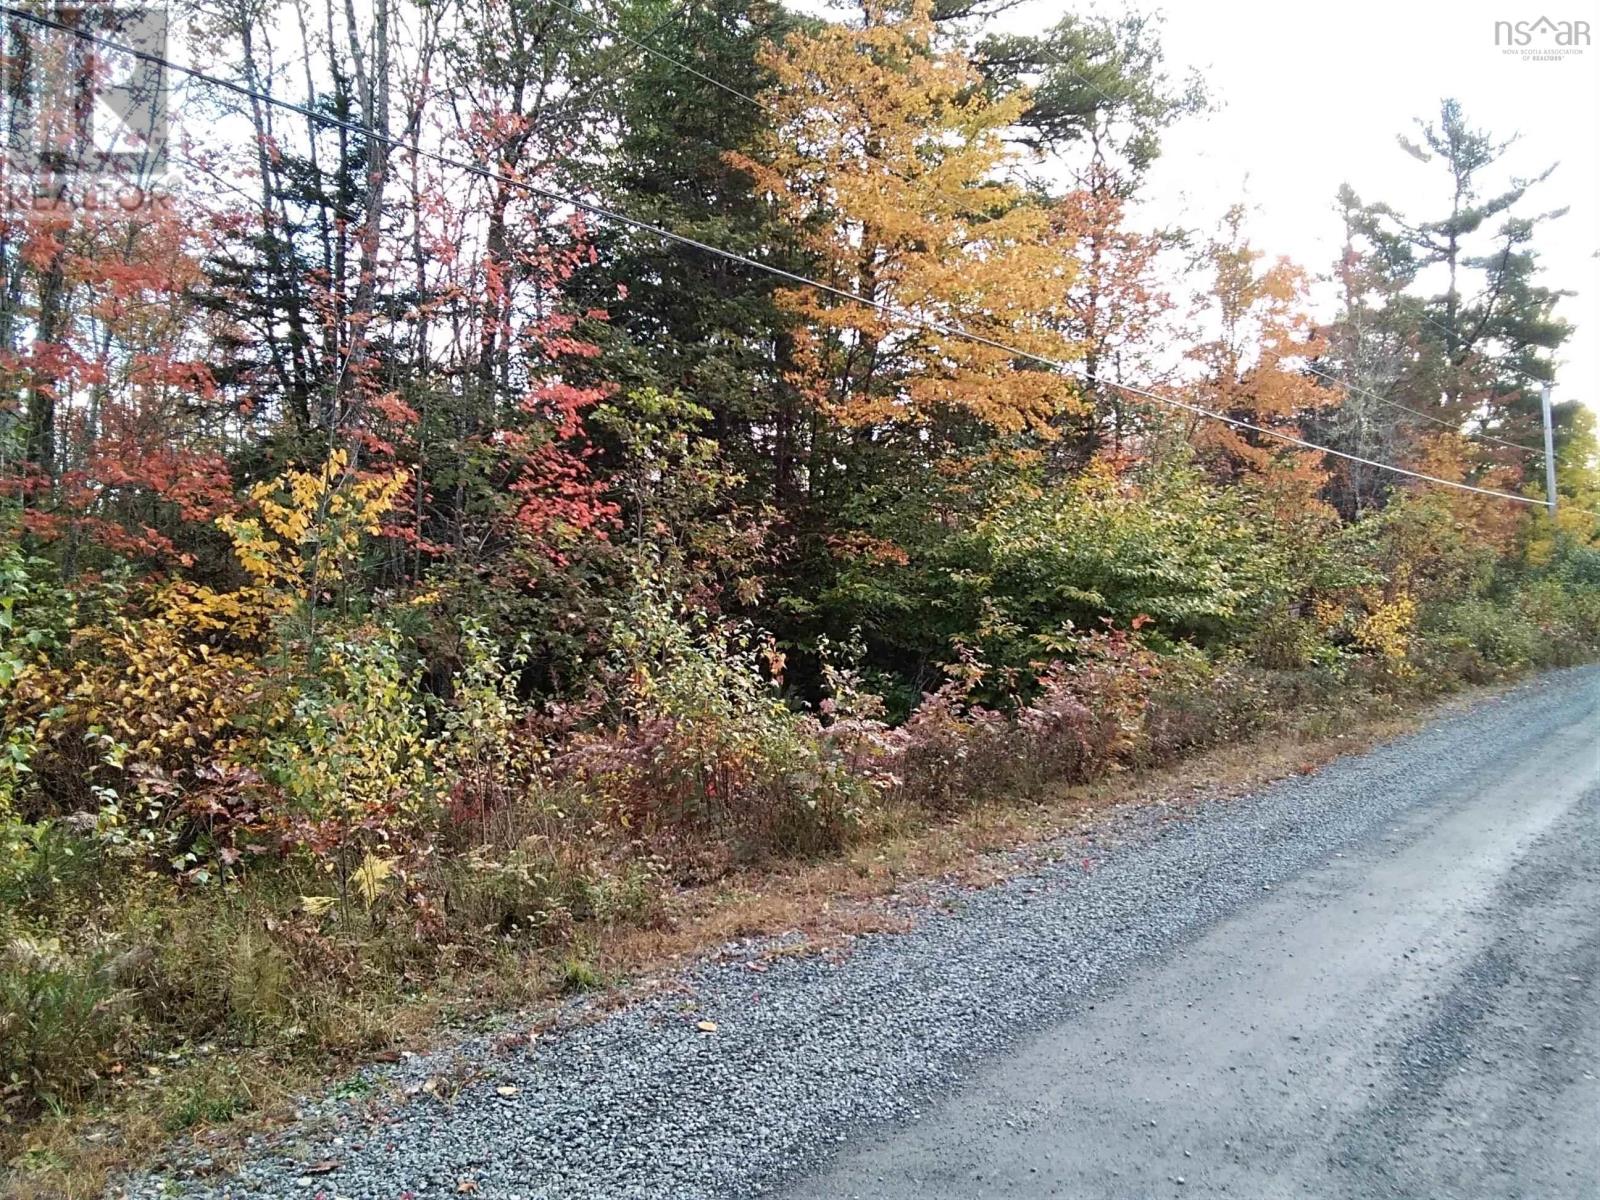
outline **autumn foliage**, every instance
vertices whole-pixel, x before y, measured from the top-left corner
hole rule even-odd
[[[668,889],[797,856],[814,858],[996,798],[1034,797],[1343,705],[1386,705],[1591,654],[1600,643],[1600,529],[1592,420],[1562,409],[1561,519],[1533,505],[1543,476],[1504,445],[1524,436],[1528,383],[1563,337],[1516,226],[1502,280],[1523,314],[1470,312],[1400,269],[1393,214],[1349,197],[1341,313],[1317,314],[1313,272],[1253,247],[1241,210],[1208,242],[1141,227],[1133,200],[1167,122],[1192,112],[1120,26],[1069,17],[1041,40],[977,40],[926,1],[867,4],[844,21],[801,21],[772,4],[620,5],[618,21],[705,68],[677,73],[547,6],[378,3],[335,12],[289,70],[263,47],[302,10],[270,4],[195,24],[241,81],[324,116],[220,94],[186,109],[181,172],[156,204],[90,215],[67,199],[0,212],[0,1103],[11,1117],[121,1088],[143,1058],[192,1041],[242,1047],[369,1046],[387,1037],[374,996],[414,996],[445,975],[576,954],[597,929],[656,920]],[[780,275],[597,218],[560,196],[610,204],[778,270]],[[1364,458],[1510,495],[1473,494],[1359,467]],[[1111,61],[1097,99],[1070,81]]]

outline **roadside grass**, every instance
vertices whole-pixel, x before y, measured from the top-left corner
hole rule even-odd
[[[875,810],[860,837],[837,858],[733,867],[714,879],[661,887],[653,897],[632,899],[616,914],[575,922],[559,941],[535,945],[505,944],[489,955],[442,952],[428,970],[406,970],[403,955],[387,959],[373,947],[355,947],[380,965],[318,995],[296,997],[294,1036],[267,1036],[269,1011],[284,1003],[285,970],[269,945],[250,947],[251,927],[262,915],[218,922],[216,910],[193,914],[211,922],[204,930],[178,920],[166,952],[184,955],[194,970],[216,972],[215,998],[244,1023],[237,1045],[184,1045],[120,1065],[103,1087],[83,1103],[55,1105],[30,1124],[0,1128],[6,1194],[24,1200],[96,1198],[119,1171],[158,1164],[166,1147],[188,1142],[221,1170],[233,1160],[245,1135],[270,1131],[292,1119],[295,1096],[350,1085],[349,1073],[363,1061],[444,1043],[491,1014],[517,1013],[530,1033],[550,1026],[564,997],[594,993],[597,1013],[625,1003],[651,981],[669,977],[696,956],[738,938],[799,934],[776,953],[842,953],[850,936],[905,929],[907,918],[881,902],[892,895],[915,903],[937,882],[979,887],[995,883],[1047,859],[1056,838],[1091,827],[1108,809],[1127,804],[1165,804],[1177,815],[1194,802],[1248,792],[1273,780],[1310,772],[1500,689],[1484,687],[1409,711],[1391,703],[1358,719],[1333,706],[1301,709],[1278,727],[1162,763],[1116,772],[1086,783],[1043,786],[1028,796],[990,795],[945,816],[909,804]],[[262,1017],[258,1038],[251,1040],[253,1012]]]

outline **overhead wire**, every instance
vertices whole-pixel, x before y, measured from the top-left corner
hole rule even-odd
[[[1543,449],[1501,438],[1485,431],[1464,429],[1458,424],[1383,396],[1326,372],[1308,362],[1304,367],[1308,373],[1357,393],[1395,410],[1404,412],[1456,434],[1542,457]],[[554,5],[576,16],[594,28],[628,43],[650,55],[677,67],[714,86],[769,113],[773,111],[771,105],[604,23],[563,0],[548,0]],[[1057,56],[1048,54],[1042,56],[1046,62],[1061,69],[1113,106],[1117,103],[1103,88]]]
[[[1391,399],[1331,374],[1307,361],[1303,368],[1310,374],[1395,410],[1403,412],[1460,436],[1475,439],[1542,458],[1545,453],[1542,448],[1511,441],[1481,430],[1463,429],[1459,424]],[[644,44],[582,12],[562,0],[549,0],[555,5],[579,17],[595,28],[626,41],[653,56],[679,67],[733,95],[768,112],[772,111],[770,105],[655,48]],[[1043,60],[1065,71],[1073,78],[1090,89],[1109,105],[1114,106],[1118,103],[1099,85],[1054,54],[1045,54]],[[1524,372],[1517,372],[1527,378],[1533,378]],[[1419,314],[1431,321],[1427,314]]]
[[[668,63],[729,94],[746,101],[768,112],[772,111],[771,106],[724,82],[647,44],[647,43],[609,25],[563,0],[547,0],[550,4],[569,13],[593,28],[622,41],[656,58]]]
[[[1544,506],[1545,500],[1449,479],[1311,442],[1306,439],[1174,397],[1113,380],[1102,379],[1081,366],[1007,344],[1002,341],[853,292],[697,239],[598,203],[449,155],[226,79],[64,22],[6,4],[0,4],[0,13],[82,39],[106,49],[175,72],[246,99],[270,105],[468,174],[519,189],[548,201],[733,262],[883,313],[905,324],[982,345],[1089,382],[1301,448],[1447,488],[1533,506]]]
[[[1474,438],[1526,453],[1543,456],[1543,449],[1507,440],[1482,431],[1464,429],[1446,419],[1388,398],[1325,371],[1308,362],[1304,366],[1305,372],[1342,387],[1347,391],[1373,400],[1378,403],[1434,424],[1463,437]]]

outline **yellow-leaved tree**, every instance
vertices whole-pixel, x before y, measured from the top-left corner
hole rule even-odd
[[[818,264],[824,281],[870,300],[1054,359],[1077,357],[1060,327],[1075,267],[1054,236],[1050,213],[1007,176],[1014,162],[1004,134],[1023,112],[1024,95],[993,99],[967,57],[939,47],[929,0],[914,0],[908,11],[867,0],[860,25],[835,24],[791,36],[763,56],[776,82],[763,98],[773,113],[772,127],[752,154],[732,156],[779,209]],[[922,427],[942,416],[981,422],[997,432],[1046,431],[1053,417],[1079,402],[1074,380],[998,348],[922,328],[850,300],[798,286],[779,293],[779,303],[796,321],[793,382],[823,420],[856,432],[896,423]]]
[[[274,480],[257,484],[247,497],[255,515],[219,517],[217,524],[230,538],[239,562],[255,585],[246,591],[280,613],[299,609],[311,630],[319,596],[343,581],[351,571],[365,535],[371,537],[381,533],[381,518],[391,509],[408,476],[402,470],[364,476],[352,469],[346,451],[336,448],[315,472],[290,470]]]

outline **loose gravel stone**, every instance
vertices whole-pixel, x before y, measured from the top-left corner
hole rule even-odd
[[[865,1127],[913,1119],[975,1063],[1047,1023],[1097,1003],[1128,970],[1172,949],[1281,882],[1365,839],[1393,837],[1397,818],[1468,783],[1510,746],[1534,743],[1591,702],[1600,670],[1585,667],[1552,675],[1456,714],[1415,735],[1237,800],[1200,802],[1177,819],[1169,806],[1129,806],[1110,815],[1092,835],[1065,838],[1053,863],[986,890],[944,896],[918,911],[910,932],[860,937],[844,958],[779,956],[759,975],[745,968],[772,944],[736,942],[683,976],[680,987],[584,1025],[585,1004],[571,1006],[572,1026],[507,1054],[486,1034],[444,1051],[368,1068],[338,1095],[306,1102],[307,1125],[294,1139],[259,1145],[232,1177],[198,1177],[183,1165],[126,1180],[116,1192],[134,1199],[315,1196],[353,1200],[471,1196],[501,1200],[745,1197],[767,1190]],[[363,1088],[397,1097],[380,1117],[348,1096]],[[313,1179],[307,1167],[329,1160],[338,1165]]]

